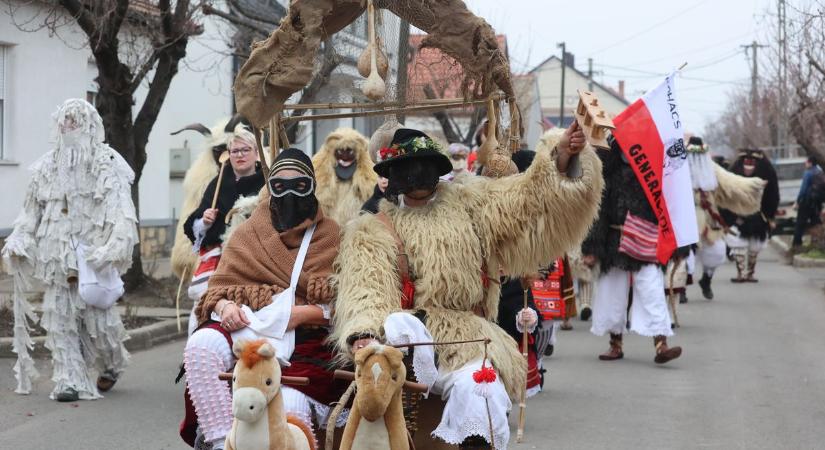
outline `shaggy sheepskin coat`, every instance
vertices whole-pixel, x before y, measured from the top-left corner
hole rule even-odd
[[[373,169],[373,164],[368,152],[368,140],[356,130],[349,128],[339,128],[329,135],[321,148],[312,160],[315,171],[316,183],[316,196],[320,206],[326,217],[330,218],[343,225],[358,215],[362,206],[372,195],[377,182],[377,175]],[[335,173],[336,161],[335,150],[339,148],[349,148],[354,149],[357,167],[353,176],[350,180],[340,180]]]
[[[426,325],[436,341],[446,341],[490,338],[489,355],[510,395],[516,399],[526,383],[526,365],[513,339],[496,324],[500,287],[495,281],[484,285],[481,270],[486,266],[490,280],[498,280],[498,267],[504,267],[514,276],[535,272],[539,266],[582,240],[597,213],[603,185],[600,162],[591,149],[583,150],[578,159],[581,177],[567,178],[558,172],[554,158],[555,146],[546,135],[540,140],[535,161],[525,173],[499,179],[475,178],[465,183],[439,183],[434,200],[424,207],[402,208],[387,201],[380,202],[380,210],[387,215],[408,253],[411,269],[415,275],[415,309],[426,312]],[[394,239],[387,227],[375,215],[362,215],[346,225],[336,266],[338,294],[335,306],[333,340],[342,353],[349,353],[347,341],[350,336],[365,334],[381,337],[383,323],[388,315],[401,310],[402,289],[397,266],[397,250]],[[455,370],[483,356],[483,344],[441,346],[437,350],[440,370]]]
[[[737,225],[742,238],[748,239],[767,240],[770,234],[770,227],[769,222],[774,220],[778,207],[780,198],[777,174],[771,163],[766,159],[757,160],[756,172],[749,179],[757,180],[765,185],[764,190],[761,194],[757,211],[748,213],[737,212],[725,207],[721,212],[729,226]],[[744,177],[743,161],[741,157],[731,166],[731,172]]]
[[[718,183],[717,189],[705,195],[707,205],[703,208],[701,198],[701,194],[698,190],[694,191],[694,197],[696,209],[697,224],[702,243],[711,244],[724,237],[725,227],[715,223],[710,211],[719,216],[720,208],[732,211],[736,214],[745,216],[753,214],[759,211],[765,182],[757,177],[745,177],[729,172],[717,164],[713,163],[715,175]]]

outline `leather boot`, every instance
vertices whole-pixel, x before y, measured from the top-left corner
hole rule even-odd
[[[666,337],[661,335],[653,337],[656,351],[656,355],[654,361],[658,364],[663,364],[668,362],[681,356],[682,351],[681,347],[668,347],[667,344]]]
[[[703,297],[708,300],[713,300],[714,296],[711,286],[712,277],[705,273],[704,273],[698,284],[701,288]]]
[[[749,252],[748,254],[747,269],[745,277],[745,282],[757,283],[759,279],[755,279],[754,276],[755,268],[757,261],[758,252]]]
[[[735,263],[737,271],[737,277],[731,279],[731,283],[744,283],[746,280],[744,276],[746,265],[746,258],[744,254],[733,254],[733,259]]]
[[[623,358],[622,343],[623,334],[616,334],[610,333],[610,346],[608,351],[604,353],[599,355],[599,359],[603,361],[611,361],[621,359]]]

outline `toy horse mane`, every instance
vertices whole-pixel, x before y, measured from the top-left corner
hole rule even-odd
[[[264,339],[260,339],[258,340],[250,341],[244,346],[239,359],[247,368],[252,368],[259,362],[264,359],[271,359],[274,355],[266,357],[258,352],[261,346],[268,342]]]

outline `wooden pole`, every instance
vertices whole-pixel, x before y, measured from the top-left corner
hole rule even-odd
[[[221,160],[222,159],[224,160],[221,162],[220,171],[212,200],[211,207],[213,210],[216,206],[217,202],[223,175],[227,159],[228,161],[228,155],[224,159],[222,154]]]
[[[522,392],[519,407],[519,418],[516,439],[517,443],[521,443],[523,439],[524,429],[526,418],[527,378]],[[529,374],[528,338],[529,334],[525,328],[522,332],[522,354],[528,366],[528,372]],[[528,289],[525,287],[523,297],[523,309],[528,309]]]
[[[278,155],[280,146],[279,141],[280,134],[278,130],[278,121],[276,118],[280,116],[280,111],[270,120],[269,133],[270,155],[273,162]]]
[[[187,276],[190,269],[190,264],[186,264],[182,273],[178,287],[175,305],[176,311],[177,329],[179,333],[183,330],[182,329],[180,318],[180,301],[183,283]]]
[[[284,118],[282,122],[286,123],[317,120],[323,120],[347,118],[376,116],[389,115],[400,113],[405,113],[459,108],[486,103],[488,99],[482,100],[476,100],[468,102],[454,103],[444,103],[429,105],[421,105],[390,109],[363,111],[355,111],[347,113],[337,113],[294,116]]]
[[[397,102],[363,103],[318,103],[296,104],[288,104],[283,106],[283,110],[299,110],[322,109],[367,109],[376,108],[399,107],[408,106],[405,102],[395,101]],[[489,99],[471,100],[467,100],[463,98],[449,98],[447,99],[426,99],[416,102],[415,106],[433,105],[456,104],[472,105],[480,102],[483,103]],[[495,93],[490,96],[490,99],[497,100],[501,100],[505,97],[500,93]]]
[[[261,162],[262,172],[266,181],[269,177],[269,169],[268,162],[265,156],[263,144],[262,134],[260,129],[256,127],[253,127],[253,131],[258,149],[259,158]],[[270,188],[268,182],[266,182],[265,185],[268,192]]]

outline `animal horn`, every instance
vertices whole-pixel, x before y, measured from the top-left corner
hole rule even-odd
[[[235,113],[225,126],[224,131],[228,133],[234,131],[236,127],[239,123],[246,123],[245,118],[239,114]]]
[[[179,130],[169,133],[172,135],[176,135],[184,131],[190,130],[199,132],[202,136],[211,137],[212,134],[210,129],[200,123],[193,123],[184,127]]]

